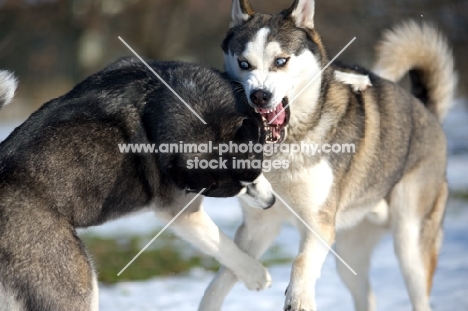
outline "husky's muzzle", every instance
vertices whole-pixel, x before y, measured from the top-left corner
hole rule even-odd
[[[271,93],[265,90],[254,90],[250,95],[250,100],[257,113],[261,114],[264,128],[266,132],[266,143],[281,143],[286,139],[287,133],[287,127],[289,122],[290,114],[289,101],[287,97],[284,97],[280,103],[275,106],[270,103],[272,95]]]
[[[257,208],[268,209],[274,205],[276,201],[271,185],[266,178],[262,174],[253,183],[245,184],[245,188],[240,192],[239,197],[251,206]]]

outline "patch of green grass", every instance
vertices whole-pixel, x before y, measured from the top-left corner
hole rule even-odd
[[[452,197],[466,201],[468,201],[468,191],[454,191],[456,192],[451,192],[450,195]]]
[[[136,236],[124,238],[104,238],[85,234],[82,237],[94,262],[98,275],[99,282],[110,284],[123,281],[129,281],[146,280],[158,276],[164,276],[178,274],[187,272],[196,267],[211,271],[217,271],[219,268],[219,263],[214,259],[198,251],[187,243],[170,233],[164,233],[148,248],[119,276],[116,276],[150,240],[155,235],[141,236]],[[279,246],[273,246],[266,254],[264,264],[268,266],[290,263],[292,259],[290,256],[285,255]]]
[[[288,264],[289,264],[293,261],[293,257],[292,257],[284,252],[280,245],[275,245],[269,249],[265,255],[264,265],[268,267],[269,266]]]
[[[210,270],[217,270],[219,267],[218,263],[213,259],[200,253],[193,251],[189,253],[178,247],[174,247],[171,242],[172,237],[160,237],[157,242],[157,247],[148,247],[119,277],[117,275],[143,247],[151,238],[139,237],[131,237],[127,239],[120,239],[104,238],[92,236],[84,236],[83,239],[93,259],[98,275],[99,281],[105,283],[114,283],[122,281],[128,281],[145,280],[156,276],[160,276],[176,274],[187,272],[194,267],[200,267]]]

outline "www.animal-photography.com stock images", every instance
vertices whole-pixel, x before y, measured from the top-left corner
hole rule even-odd
[[[203,0],[0,0],[0,311],[348,311],[437,311],[468,310],[468,34],[468,1]]]

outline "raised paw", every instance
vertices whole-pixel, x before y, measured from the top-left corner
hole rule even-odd
[[[241,274],[237,276],[246,286],[249,290],[255,290],[257,291],[262,290],[271,286],[271,277],[268,271],[259,261],[253,261],[244,268]]]
[[[351,86],[354,92],[357,93],[364,92],[367,88],[372,86],[372,84],[368,76],[366,75],[356,75],[354,78],[354,79],[353,83],[350,83]]]
[[[338,71],[335,71],[335,79],[340,82],[347,85],[350,85],[353,91],[353,92],[357,93],[364,92],[367,88],[372,86],[372,84],[369,78],[369,76],[355,73],[349,73],[340,71],[336,70]]]
[[[364,92],[367,88],[372,86],[372,85],[367,75],[366,77],[362,77],[362,81],[360,81],[360,83],[353,84],[351,85],[354,92],[357,93]]]

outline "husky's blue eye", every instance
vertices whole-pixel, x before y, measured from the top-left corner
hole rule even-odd
[[[239,63],[239,67],[243,70],[247,70],[250,69],[250,65],[247,61],[243,61],[239,60],[238,63]]]
[[[278,67],[282,67],[286,65],[288,61],[288,59],[286,58],[277,58],[276,61],[276,66]]]

